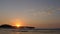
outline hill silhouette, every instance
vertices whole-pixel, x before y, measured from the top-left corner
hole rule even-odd
[[[17,27],[16,26],[12,26],[7,24],[4,24],[0,26],[0,28],[9,29],[17,29]],[[36,27],[26,26],[20,26],[19,29],[34,29]]]
[[[12,26],[7,24],[4,24],[0,26],[0,28],[5,28],[9,29],[16,28]]]

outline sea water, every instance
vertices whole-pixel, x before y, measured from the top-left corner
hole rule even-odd
[[[32,31],[24,32],[14,30],[8,29],[10,30],[6,29],[0,29],[0,34],[60,34],[60,30],[41,30],[37,31],[36,29],[36,31]]]

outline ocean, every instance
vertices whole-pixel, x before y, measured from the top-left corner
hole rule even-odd
[[[0,29],[0,34],[60,34],[60,30],[42,30],[30,31],[19,31],[8,29],[10,30],[6,29]]]

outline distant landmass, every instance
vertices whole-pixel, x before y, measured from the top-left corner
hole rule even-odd
[[[7,24],[2,24],[4,25],[0,25],[0,28],[7,29],[20,29],[31,30],[29,29],[34,30],[34,29],[37,30],[60,30],[60,28],[49,28],[51,29],[43,28],[38,28],[36,29],[35,27],[27,26],[21,26],[17,28],[18,27]]]
[[[12,26],[7,24],[2,24],[4,25],[0,25],[0,28],[9,29],[16,29],[18,28],[16,26]],[[35,27],[27,26],[20,26],[18,29],[35,29]]]

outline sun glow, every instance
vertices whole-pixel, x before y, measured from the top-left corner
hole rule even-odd
[[[22,22],[18,19],[17,18],[15,22],[16,26],[16,27],[20,27]]]
[[[16,27],[20,27],[19,23],[18,25],[17,23]]]
[[[22,21],[18,19],[13,19],[12,21],[14,26],[18,27],[22,26]]]

